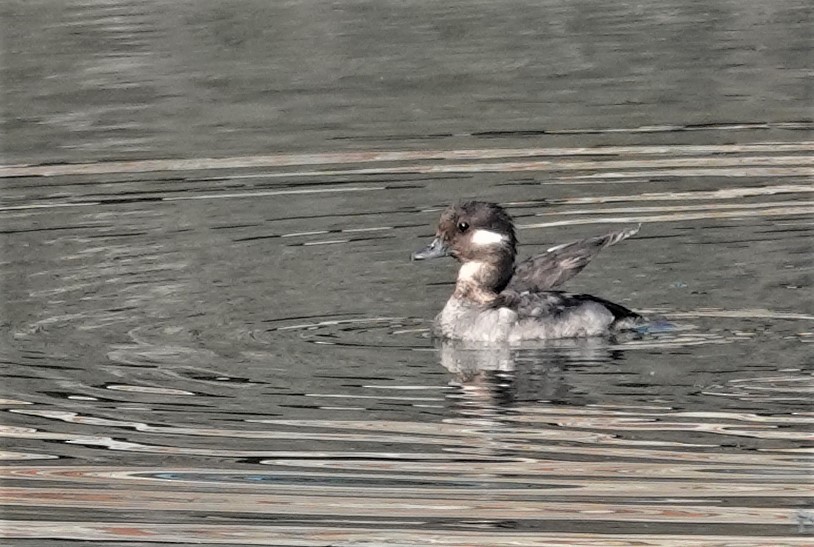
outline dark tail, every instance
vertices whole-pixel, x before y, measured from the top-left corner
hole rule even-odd
[[[602,305],[613,314],[614,320],[610,327],[613,329],[627,329],[632,328],[645,322],[645,318],[639,314],[623,306],[596,296],[584,294],[574,295],[574,297],[584,301],[592,301]]]

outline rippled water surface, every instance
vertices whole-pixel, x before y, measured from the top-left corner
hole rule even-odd
[[[44,0],[3,4],[1,226],[2,534],[8,545],[441,545],[445,546],[616,545],[811,545],[814,522],[812,503],[812,232],[811,7],[804,0],[628,3],[578,2],[141,2]],[[516,217],[524,257],[562,242],[641,222],[640,235],[607,250],[566,288],[597,294],[673,323],[673,329],[617,340],[595,339],[488,349],[438,343],[429,337],[430,323],[451,290],[455,263],[410,263],[408,254],[428,240],[441,207],[462,196],[499,201]]]

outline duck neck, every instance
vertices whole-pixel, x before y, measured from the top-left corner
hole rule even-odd
[[[514,256],[507,253],[504,253],[479,260],[471,260],[463,262],[459,271],[453,296],[459,299],[467,300],[479,304],[486,305],[494,303],[497,299],[499,294],[507,285],[512,275],[514,263]]]

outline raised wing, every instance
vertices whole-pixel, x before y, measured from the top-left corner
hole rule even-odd
[[[514,274],[507,288],[518,292],[527,291],[544,291],[560,285],[581,271],[598,253],[601,249],[615,244],[636,234],[640,230],[640,225],[599,236],[556,246],[549,249],[543,254],[527,259],[516,266]]]

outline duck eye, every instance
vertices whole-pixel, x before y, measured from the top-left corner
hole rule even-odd
[[[457,226],[459,231],[462,233],[467,231],[469,227],[469,224],[465,222],[459,222]]]

